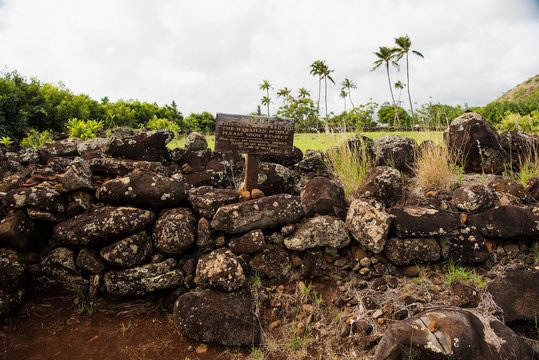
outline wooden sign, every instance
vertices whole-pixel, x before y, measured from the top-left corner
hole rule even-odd
[[[235,152],[247,154],[246,159],[244,189],[249,192],[257,187],[258,179],[258,173],[260,162],[259,155],[265,154],[280,155],[289,155],[293,150],[293,142],[295,126],[294,119],[286,118],[237,115],[231,115],[218,113],[216,118],[215,141],[215,151],[222,152]]]
[[[293,147],[294,130],[295,128],[294,119],[286,118],[220,114],[219,112],[217,116],[215,134],[215,151],[224,152],[235,152],[256,155],[266,154],[281,155],[287,155],[291,154]]]

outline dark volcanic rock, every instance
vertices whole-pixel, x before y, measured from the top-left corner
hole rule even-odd
[[[213,251],[211,253],[203,255],[199,258],[196,270],[196,276],[195,280],[197,284],[225,291],[236,291],[242,289],[246,280],[243,269],[235,255],[228,249],[221,248]]]
[[[108,181],[101,186],[97,192],[97,198],[104,202],[117,205],[130,205],[145,208],[158,209],[174,207],[179,205],[187,196],[187,186],[181,181],[165,177],[159,174],[141,170],[135,170],[124,177]]]
[[[47,143],[40,148],[40,153],[42,158],[46,160],[50,159],[54,157],[73,157],[78,155],[77,148],[79,143],[83,142],[83,140],[79,138],[68,138],[65,139]]]
[[[474,227],[466,227],[466,228],[454,230],[440,237],[440,244],[442,257],[446,260],[452,259],[456,262],[469,263],[481,263],[489,259],[489,252],[483,237]]]
[[[496,130],[481,115],[471,112],[464,114],[453,120],[444,133],[444,140],[452,153],[460,154],[460,164],[468,171],[494,173],[498,173],[502,172],[509,161],[509,156],[505,150],[501,147],[499,136]]]
[[[234,239],[229,242],[229,247],[231,251],[235,254],[250,253],[254,253],[262,250],[265,248],[266,244],[265,238],[263,232],[259,229],[255,229],[242,236]]]
[[[470,215],[468,219],[468,224],[477,228],[482,235],[488,238],[493,238],[507,240],[534,239],[539,235],[539,216],[533,214],[531,210],[509,205],[507,206],[502,206],[490,209],[481,213]]]
[[[69,166],[67,170],[64,174],[62,178],[62,184],[65,192],[70,192],[78,190],[93,190],[92,181],[92,172],[87,162],[81,160],[76,162]]]
[[[6,174],[11,173],[11,174],[23,171],[24,170],[24,166],[22,166],[19,162],[10,160],[2,160],[4,161],[0,161],[0,178],[4,177]]]
[[[24,285],[25,275],[25,267],[18,257],[16,252],[10,249],[6,249],[0,248],[0,320],[7,316],[21,304],[25,291]]]
[[[236,190],[228,189],[216,189],[209,186],[204,186],[189,190],[188,199],[192,206],[194,211],[198,216],[210,219],[212,218],[220,207],[238,202],[238,195]]]
[[[147,234],[146,230],[133,235],[132,235],[113,244],[105,247],[100,250],[100,255],[106,264],[114,267],[125,268],[142,264],[150,255],[153,249],[151,237]]]
[[[535,149],[535,140],[532,136],[525,133],[519,130],[511,130],[499,134],[500,139],[500,143],[503,148],[510,156],[514,164],[518,166],[520,161],[522,161],[526,158],[532,154]]]
[[[484,324],[473,314],[464,310],[443,310],[434,310],[421,313],[411,318],[393,323],[388,328],[377,347],[374,358],[376,360],[388,360],[407,359],[424,360],[475,359],[479,360],[526,359],[533,359],[533,349],[509,329],[499,322],[492,324],[497,338],[487,337]],[[498,350],[492,343],[498,343],[502,346]]]
[[[303,157],[303,152],[298,147],[294,146],[292,152],[288,155],[277,155],[265,154],[260,156],[260,161],[265,162],[274,163],[289,167],[294,165],[301,161]]]
[[[61,247],[58,247],[49,252],[45,257],[41,259],[40,266],[42,278],[38,281],[43,282],[43,286],[50,289],[56,289],[60,290],[71,289],[80,290],[87,294],[89,284],[88,280],[83,277],[80,270],[75,265],[75,256],[73,251],[69,249]]]
[[[350,232],[356,241],[375,253],[380,253],[384,247],[392,220],[393,216],[387,214],[385,210],[381,204],[375,200],[370,200],[356,199],[351,204],[346,217],[346,227]]]
[[[272,195],[290,192],[292,184],[292,177],[289,169],[282,165],[271,163],[261,163],[258,174],[257,188],[262,191],[266,195]]]
[[[421,238],[407,238],[403,239],[395,237],[392,237],[387,240],[385,247],[385,253],[387,258],[396,265],[403,266],[412,264],[438,260],[440,257],[440,247],[435,237]]]
[[[152,235],[156,249],[163,254],[178,255],[183,253],[196,242],[196,230],[197,222],[190,209],[186,208],[176,208],[167,210],[161,213],[155,224]]]
[[[80,250],[76,258],[76,265],[80,268],[85,270],[93,274],[100,274],[106,267],[99,255],[95,250],[85,247]]]
[[[316,213],[323,215],[335,215],[335,208],[342,209],[346,207],[344,196],[344,188],[336,182],[325,177],[315,177],[308,182],[305,186],[301,198],[305,212],[305,215],[309,217],[314,215]]]
[[[103,158],[97,158],[88,160],[88,164],[93,172],[105,173],[123,176],[137,169],[143,170],[147,170],[158,173],[165,173],[164,166],[160,162],[140,161],[125,159]]]
[[[174,259],[170,258],[162,262],[143,265],[133,268],[122,270],[117,270],[108,272],[103,276],[104,283],[108,292],[115,295],[132,296],[143,296],[156,291],[171,289],[179,287],[183,284],[183,273],[178,267],[177,263]]]
[[[39,225],[39,223],[31,219],[26,212],[10,212],[0,223],[0,243],[12,247],[26,249],[39,249],[43,247],[43,230]]]
[[[202,253],[206,253],[213,250],[215,247],[215,234],[212,228],[211,229],[210,221],[203,217],[199,219],[197,229],[197,238],[196,242],[200,252]]]
[[[415,206],[400,208],[395,207],[387,211],[394,216],[393,225],[396,235],[402,238],[411,237],[422,237],[442,235],[456,229],[460,226],[460,219],[458,214],[434,209]]]
[[[528,179],[527,186],[527,190],[532,197],[537,201],[539,201],[539,177],[535,177]]]
[[[27,147],[20,149],[17,153],[16,158],[14,160],[21,163],[22,164],[26,165],[31,164],[36,164],[40,163],[41,159],[40,152],[38,148],[32,147]],[[11,159],[8,158],[8,160],[11,160]]]
[[[193,151],[204,150],[208,148],[207,140],[206,139],[203,134],[196,132],[191,132],[186,138],[185,143],[185,147],[189,150]]]
[[[231,294],[214,290],[190,292],[182,295],[177,299],[174,308],[174,323],[183,335],[196,341],[216,343],[229,346],[238,346],[257,345],[260,341],[261,337],[257,319],[254,312],[254,303],[251,296]]]
[[[297,164],[298,168],[306,172],[317,171],[326,167],[324,161],[325,157],[323,152],[319,151],[307,150],[303,159]]]
[[[326,215],[324,216],[320,216],[310,219],[299,227],[294,234],[284,239],[285,246],[290,250],[301,251],[311,248],[326,246],[337,248],[341,248],[347,246],[350,242],[350,236],[343,221],[333,216]]]
[[[460,187],[453,192],[452,199],[451,201],[454,206],[463,211],[471,213],[480,211],[491,207],[494,200],[494,196],[491,190],[486,186],[479,184],[475,184],[473,185]]]
[[[299,221],[303,215],[303,208],[299,197],[286,194],[269,196],[236,204],[227,205],[219,208],[212,220],[211,225],[214,229],[231,234],[238,234],[247,232],[256,229],[268,229]]]
[[[514,180],[510,179],[498,179],[489,183],[488,186],[491,189],[497,194],[499,198],[505,194],[509,194],[509,195],[518,199],[523,202],[532,202],[533,199],[526,189],[518,182]]]
[[[64,212],[66,207],[64,198],[56,190],[43,186],[35,186],[33,187],[26,187],[12,190],[7,193],[4,199],[5,205],[10,208],[15,209],[21,208],[25,206],[32,206],[38,209],[51,212],[60,213]]]
[[[77,151],[82,158],[87,159],[98,157],[106,157],[106,153],[108,150],[111,140],[110,138],[105,138],[97,137],[85,141],[78,144]]]
[[[264,250],[253,255],[250,261],[250,264],[253,270],[258,272],[263,276],[270,278],[283,278],[287,276],[290,269],[290,259],[287,251],[278,245],[269,244]]]
[[[413,165],[414,162],[415,152],[417,145],[416,141],[410,138],[404,138],[398,135],[385,135],[375,140],[374,139],[373,150],[374,152],[376,165],[381,166],[390,166],[402,171],[409,171]]]
[[[113,139],[110,144],[107,153],[111,158],[123,158],[135,160],[152,161],[162,161],[168,154],[168,148],[165,146],[174,138],[174,134],[171,130],[165,129],[167,130],[158,130],[146,132],[143,132],[131,137],[119,138]]]
[[[389,207],[395,205],[401,198],[403,190],[403,183],[401,173],[396,169],[386,166],[379,166],[371,169],[367,174],[361,186],[358,191],[357,196],[361,198],[374,199]]]
[[[539,313],[539,272],[512,269],[508,271],[503,277],[498,277],[489,284],[488,290],[492,295],[496,304],[502,309],[505,323],[511,326],[513,323],[526,322],[531,323],[536,320]]]
[[[54,229],[54,239],[60,244],[81,246],[115,240],[133,234],[150,226],[155,221],[155,213],[150,211],[136,208],[126,207],[103,207],[84,213],[57,225]]]

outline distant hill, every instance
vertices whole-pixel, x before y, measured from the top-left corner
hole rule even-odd
[[[499,102],[503,102],[507,101],[512,102],[516,102],[524,100],[530,98],[539,98],[539,74],[538,74],[519,84],[507,92],[502,96],[495,101]]]

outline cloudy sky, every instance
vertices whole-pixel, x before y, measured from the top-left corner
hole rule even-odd
[[[422,103],[430,101],[451,104],[485,105],[516,85],[539,72],[539,0],[307,0],[303,1],[259,0],[152,0],[96,0],[90,1],[68,0],[0,0],[0,69],[17,70],[23,75],[54,83],[61,81],[75,93],[86,93],[97,100],[107,95],[112,100],[134,98],[163,105],[175,100],[182,113],[198,112],[251,113],[264,95],[257,87],[265,78],[271,82],[275,91],[286,86],[294,90],[306,86],[316,102],[318,81],[308,73],[310,64],[319,59],[328,62],[337,85],[328,90],[329,111],[341,112],[344,105],[338,97],[341,80],[351,78],[359,86],[352,94],[355,103],[366,103],[370,98],[378,102],[391,100],[384,68],[370,72],[379,46],[392,46],[395,37],[408,34],[412,41],[412,48],[422,52],[426,58],[411,57],[411,90],[413,100]],[[399,72],[392,68],[392,81],[405,81],[404,65]],[[273,110],[283,102],[273,94]]]

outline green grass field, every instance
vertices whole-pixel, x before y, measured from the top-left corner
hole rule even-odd
[[[299,133],[294,135],[294,145],[301,149],[304,153],[308,149],[325,151],[329,148],[340,144],[349,138],[355,136],[355,133]],[[375,132],[361,132],[360,134],[372,139],[376,139],[385,135],[398,135],[415,139],[419,144],[425,140],[431,140],[437,143],[442,143],[442,136],[443,132],[439,131],[421,132],[388,132],[379,131]],[[168,146],[171,148],[182,147],[185,145],[185,137],[184,137],[174,139]],[[206,135],[209,147],[214,150],[214,145],[215,139],[214,135]]]

